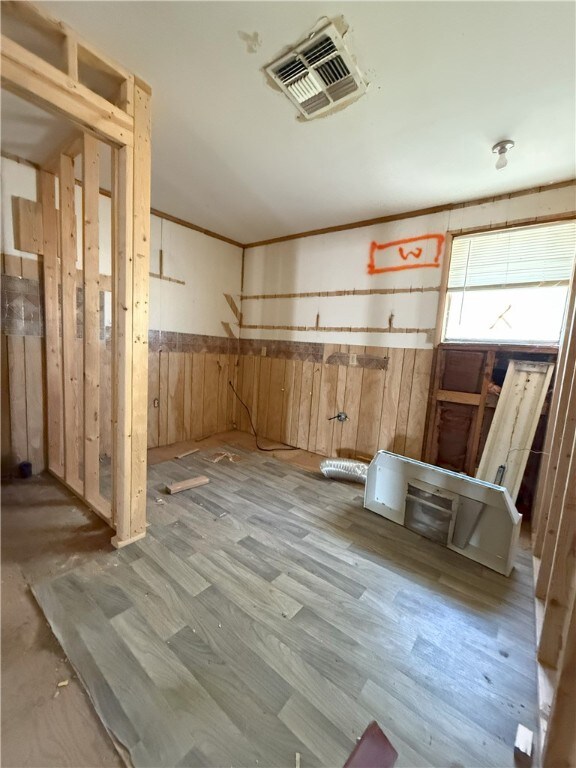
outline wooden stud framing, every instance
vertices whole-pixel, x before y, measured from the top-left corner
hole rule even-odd
[[[62,392],[62,378],[59,297],[60,269],[58,257],[58,216],[55,203],[55,176],[42,170],[40,176],[40,192],[43,222],[44,306],[46,362],[46,395],[49,406],[47,417],[48,469],[62,480],[64,476],[64,426]]]
[[[3,35],[1,39],[2,87],[47,110],[70,118],[84,129],[101,139],[122,146],[131,146],[133,141],[132,122],[126,113],[86,87]]]
[[[79,475],[79,462],[76,419],[78,388],[77,360],[75,351],[76,333],[76,260],[77,256],[75,204],[74,197],[74,174],[73,159],[63,154],[60,159],[59,188],[59,207],[61,242],[62,327],[62,358],[64,426],[64,455],[65,467],[64,478],[67,484],[83,495],[83,490]]]
[[[148,381],[148,292],[150,225],[151,127],[150,94],[140,81],[136,80],[134,86],[134,131],[133,200],[133,286],[132,365],[135,372],[132,393],[132,476],[130,535],[137,536],[144,533],[146,524],[146,496]]]
[[[100,297],[99,274],[99,151],[98,142],[92,135],[84,134],[82,158],[83,177],[82,196],[83,266],[83,290],[84,394],[84,494],[91,507],[99,509],[103,517],[111,518],[110,503],[102,499],[100,492],[100,363],[99,355],[100,343]]]
[[[576,693],[576,342],[576,313],[575,284],[573,279],[567,314],[567,319],[558,366],[557,380],[545,445],[548,453],[542,472],[543,480],[539,489],[535,514],[537,529],[535,556],[537,630],[538,634],[539,692],[541,719],[541,764],[546,768],[575,765],[576,757],[576,731],[574,727],[574,697]]]
[[[76,35],[74,31],[28,2],[4,2],[2,11],[51,36],[62,45],[62,70],[7,37],[2,36],[2,87],[64,118],[79,130],[49,164],[59,177],[59,212],[54,207],[54,179],[45,166],[41,171],[41,209],[44,228],[34,252],[44,252],[46,320],[48,440],[48,468],[117,530],[112,542],[119,547],[145,535],[146,521],[147,380],[148,288],[150,226],[150,88]],[[111,145],[114,169],[112,197],[113,387],[111,410],[113,426],[113,484],[111,504],[102,498],[99,485],[100,421],[100,291],[106,287],[100,280],[98,231],[99,161],[98,139]],[[104,72],[118,83],[118,97],[113,103],[79,81],[80,65]],[[77,270],[74,158],[81,151],[83,166],[82,200],[83,269]],[[84,293],[83,342],[77,339],[76,291],[81,281]],[[62,336],[59,331],[58,282],[61,286]],[[78,357],[83,358],[83,371],[78,367]],[[11,372],[14,383],[18,372]]]

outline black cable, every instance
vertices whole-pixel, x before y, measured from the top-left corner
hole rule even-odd
[[[288,447],[268,448],[260,446],[258,442],[258,437],[252,418],[249,408],[239,395],[230,380],[228,383],[236,397],[246,410],[252,430],[256,440],[256,447],[261,451],[269,452],[280,451],[289,451],[300,450],[296,447]]]

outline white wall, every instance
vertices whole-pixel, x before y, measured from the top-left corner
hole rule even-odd
[[[162,244],[164,256],[164,274],[185,281],[185,286],[150,277],[150,312],[149,327],[154,330],[172,331],[208,335],[225,336],[221,321],[229,322],[234,329],[235,319],[224,297],[225,292],[232,295],[239,306],[242,265],[242,249],[177,224],[151,216],[151,272],[159,272],[159,251]],[[14,247],[12,213],[12,195],[37,200],[37,171],[30,166],[1,158],[2,252],[33,259],[34,255],[19,251]],[[100,269],[102,274],[111,274],[111,213],[110,198],[100,195]],[[81,216],[81,187],[76,187],[76,211],[79,221]],[[78,268],[82,262],[82,234],[80,226],[78,233]],[[110,324],[110,304],[107,300],[106,323]]]
[[[369,275],[367,269],[372,241],[383,243],[475,227],[498,226],[511,221],[574,211],[576,186],[572,185],[497,201],[372,226],[297,239],[245,250],[244,281],[243,295],[300,293],[328,291],[440,287],[442,268],[421,268]],[[242,300],[243,322],[247,325],[283,325],[315,327],[318,314],[320,327],[386,327],[391,313],[395,328],[423,329],[420,333],[378,333],[243,329],[242,338],[278,339],[391,347],[426,348],[432,345],[425,329],[435,328],[439,292],[399,293],[401,294],[249,300]],[[405,262],[391,251],[376,252],[376,265],[399,265],[433,260],[435,242],[421,243],[423,251],[419,259],[408,257]]]

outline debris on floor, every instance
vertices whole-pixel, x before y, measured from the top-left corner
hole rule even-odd
[[[206,459],[213,463],[218,463],[223,460],[227,458],[230,462],[235,463],[239,462],[242,460],[239,455],[228,452],[219,452]]]
[[[189,455],[196,453],[201,449],[198,448],[194,448],[189,450],[175,456],[175,459],[181,459]]]
[[[196,477],[174,483],[166,486],[167,493],[174,494],[204,485],[211,481],[205,476],[198,476]]]

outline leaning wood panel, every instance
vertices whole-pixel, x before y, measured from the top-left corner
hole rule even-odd
[[[77,420],[78,380],[76,346],[76,227],[74,193],[75,185],[73,160],[64,154],[60,156],[59,189],[59,207],[61,242],[62,325],[62,355],[63,387],[65,480],[68,485],[82,495],[83,485],[79,477],[79,456],[77,439],[79,431]]]
[[[49,406],[47,410],[47,435],[48,467],[57,477],[64,478],[64,439],[62,356],[60,329],[59,293],[58,232],[58,222],[55,197],[55,177],[51,174],[40,171],[40,190],[43,224],[43,267],[45,344],[46,354],[46,399]]]
[[[501,484],[507,488],[514,503],[518,494],[524,471],[553,370],[553,364],[527,361],[510,360],[496,410],[477,473],[477,478],[489,482],[494,482],[500,466],[505,466],[505,471]]]
[[[85,133],[83,141],[82,166],[82,191],[83,277],[84,296],[83,305],[84,377],[84,495],[91,504],[98,504],[100,500],[100,404],[99,400],[100,372],[100,302],[99,279],[99,150],[98,141]]]

